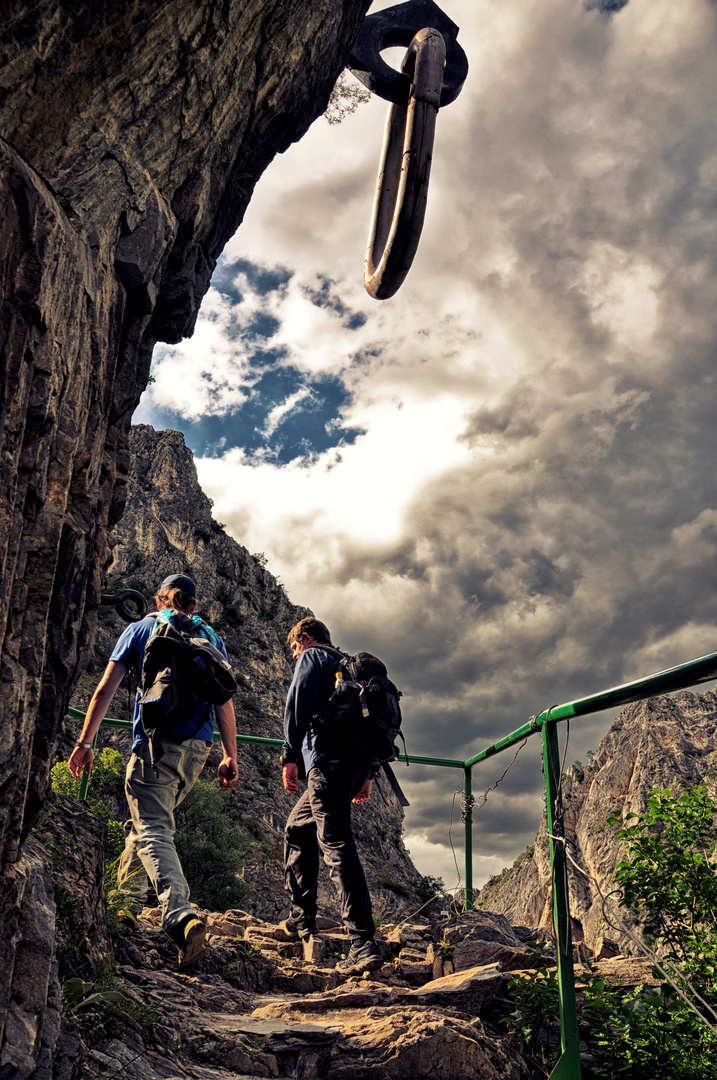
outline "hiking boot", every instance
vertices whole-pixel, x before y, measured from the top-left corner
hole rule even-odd
[[[183,969],[203,959],[207,953],[204,942],[206,931],[206,926],[196,915],[192,914],[182,919],[179,924],[166,931],[178,947],[178,968]]]
[[[357,974],[378,969],[384,963],[378,947],[373,940],[363,941],[359,940],[353,942],[347,956],[336,964],[336,971],[345,974]]]
[[[319,930],[315,922],[305,917],[295,918],[291,916],[279,923],[278,929],[286,935],[286,940],[295,941],[301,940],[306,941],[310,938],[319,934]]]

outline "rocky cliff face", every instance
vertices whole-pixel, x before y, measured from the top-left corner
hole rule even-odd
[[[111,592],[130,587],[142,591],[150,601],[160,581],[171,572],[188,572],[198,584],[201,613],[222,635],[240,688],[235,699],[238,733],[281,739],[284,701],[294,667],[285,641],[289,629],[309,611],[291,604],[283,588],[258,559],[230,537],[212,517],[211,503],[199,486],[193,460],[181,433],[138,425],[130,430],[131,459],[126,510],[114,533],[107,587]],[[282,789],[277,751],[244,744],[239,751],[240,781],[231,798],[231,812],[252,836],[252,849],[243,873],[250,890],[247,906],[263,918],[277,919],[288,910],[283,888],[282,839],[284,822],[295,800]],[[386,803],[377,791],[366,805],[354,808],[357,837],[379,919],[407,913],[421,906],[421,876],[413,865],[401,839],[403,812],[384,781]],[[111,607],[103,609],[90,670],[83,676],[73,705],[84,708],[119,634],[126,625]],[[335,893],[323,871],[320,900],[322,913],[338,916]],[[111,727],[102,730],[102,743],[128,750],[130,738]],[[127,718],[126,690],[118,690],[111,715]]]
[[[130,417],[146,381],[154,340],[175,341],[190,332],[217,256],[241,220],[254,185],[272,157],[301,135],[323,109],[359,28],[369,0],[88,0],[9,0],[3,6],[0,34],[0,680],[0,706],[6,724],[0,746],[0,926],[0,1048],[6,1010],[13,996],[17,930],[31,866],[12,868],[42,804],[62,716],[93,634],[109,531],[121,514],[128,463],[127,433]]]
[[[677,789],[714,779],[717,768],[717,694],[713,691],[700,694],[682,692],[670,697],[658,697],[627,706],[603,740],[587,766],[573,765],[568,769],[563,788],[565,832],[574,846],[571,850],[579,864],[596,879],[605,894],[613,887],[615,866],[626,853],[625,846],[614,842],[619,826],[605,827],[606,818],[614,811],[644,813],[648,794],[655,788]],[[485,886],[479,895],[479,907],[504,914],[511,923],[552,929],[552,918],[547,829],[544,815],[533,847],[519,857],[515,864]],[[570,901],[574,942],[583,941],[599,955],[606,941],[620,941],[620,935],[605,923],[600,898],[593,885],[569,865]]]

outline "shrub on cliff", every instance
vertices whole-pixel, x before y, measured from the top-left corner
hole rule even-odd
[[[110,863],[119,858],[124,846],[123,822],[117,818],[107,800],[111,797],[115,798],[123,796],[125,768],[123,757],[119,752],[111,748],[103,748],[95,756],[87,798],[87,806],[107,825],[107,862]],[[80,785],[81,781],[73,779],[66,762],[61,761],[55,764],[51,771],[51,785],[53,791],[79,797]]]
[[[192,903],[212,911],[225,911],[232,908],[241,907],[249,891],[248,886],[237,876],[251,848],[251,841],[247,830],[233,822],[230,812],[230,795],[220,792],[215,778],[200,779],[175,812],[177,827],[175,844],[185,875],[190,886]]]
[[[584,1060],[588,1076],[616,1080],[692,1080],[717,1080],[717,1038],[709,1027],[717,1027],[717,876],[714,859],[716,806],[702,786],[673,794],[670,790],[650,792],[645,814],[612,815],[607,824],[623,824],[615,840],[628,844],[628,856],[617,866],[616,879],[622,890],[620,905],[638,913],[644,938],[661,951],[665,960],[674,961],[690,984],[676,977],[675,982],[697,1008],[698,1016],[667,980],[657,987],[625,988],[608,982],[592,963],[577,977],[583,988],[579,1008],[581,1035],[589,1048]],[[544,1076],[559,1054],[543,1036],[557,1021],[557,984],[553,969],[547,970],[544,960],[539,971],[514,977],[509,984],[517,1007],[506,1021],[512,1038],[525,1054],[535,1076]]]
[[[201,907],[214,911],[222,911],[241,906],[248,893],[248,886],[236,875],[243,866],[251,845],[247,831],[233,822],[229,812],[229,796],[220,792],[215,778],[207,779],[200,778],[175,814],[177,829],[175,840],[177,851],[190,888],[192,901]],[[122,755],[114,749],[106,748],[96,753],[87,798],[87,805],[107,826],[107,888],[109,893],[116,889],[117,863],[124,847],[124,823],[117,818],[108,801],[123,798],[125,767]],[[58,762],[52,769],[52,789],[60,793],[79,796],[80,782],[73,779],[65,762]],[[154,896],[150,888],[150,902]]]

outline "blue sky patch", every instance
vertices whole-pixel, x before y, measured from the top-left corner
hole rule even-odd
[[[257,381],[248,390],[248,400],[229,412],[192,420],[172,410],[160,408],[153,403],[143,410],[141,420],[159,428],[169,428],[182,431],[188,446],[199,456],[218,456],[235,447],[241,447],[248,457],[285,464],[299,457],[313,457],[335,446],[352,444],[363,431],[359,428],[342,426],[341,411],[350,402],[351,396],[339,377],[323,375],[309,379],[295,368],[272,367],[263,372],[256,371]],[[269,428],[270,413],[295,395],[301,395],[283,415],[279,414]]]
[[[230,261],[221,256],[212,277],[211,285],[235,303],[241,303],[243,296],[234,283],[238,274],[244,274],[251,288],[257,293],[263,296],[280,289],[292,278],[294,272],[285,267],[277,266],[270,268],[259,266],[247,260],[239,258]]]
[[[340,375],[311,374],[287,364],[288,348],[271,344],[280,327],[280,321],[269,312],[256,311],[246,324],[240,319],[240,306],[244,298],[234,281],[243,274],[250,290],[262,296],[284,289],[293,273],[282,266],[267,269],[244,259],[219,260],[211,285],[229,301],[230,308],[224,332],[228,340],[241,341],[247,364],[240,377],[244,403],[222,407],[222,397],[226,392],[225,376],[219,370],[215,386],[211,370],[202,375],[215,413],[192,420],[173,408],[159,406],[150,391],[143,400],[135,419],[160,427],[182,430],[188,445],[198,456],[218,456],[236,447],[244,450],[248,458],[285,464],[300,457],[309,459],[333,447],[352,444],[363,430],[343,426],[342,416],[352,397]],[[365,315],[347,309],[330,279],[321,276],[318,288],[304,289],[314,305],[331,309],[348,329],[356,329],[365,323]],[[162,364],[163,354],[160,347],[155,357],[156,371]],[[221,316],[208,311],[200,317],[215,321]]]

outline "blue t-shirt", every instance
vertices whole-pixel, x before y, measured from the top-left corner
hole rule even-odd
[[[123,664],[129,669],[136,668],[141,679],[141,666],[147,641],[156,627],[156,615],[149,615],[140,621],[129,625],[120,636],[109,659]],[[214,708],[209,703],[200,703],[195,713],[172,732],[170,737],[179,739],[190,737],[212,742],[213,737]],[[138,689],[135,704],[133,722],[133,735],[132,752],[147,744],[148,738],[143,728],[139,701],[140,693]],[[216,646],[227,659],[226,648],[221,637],[216,634]]]

